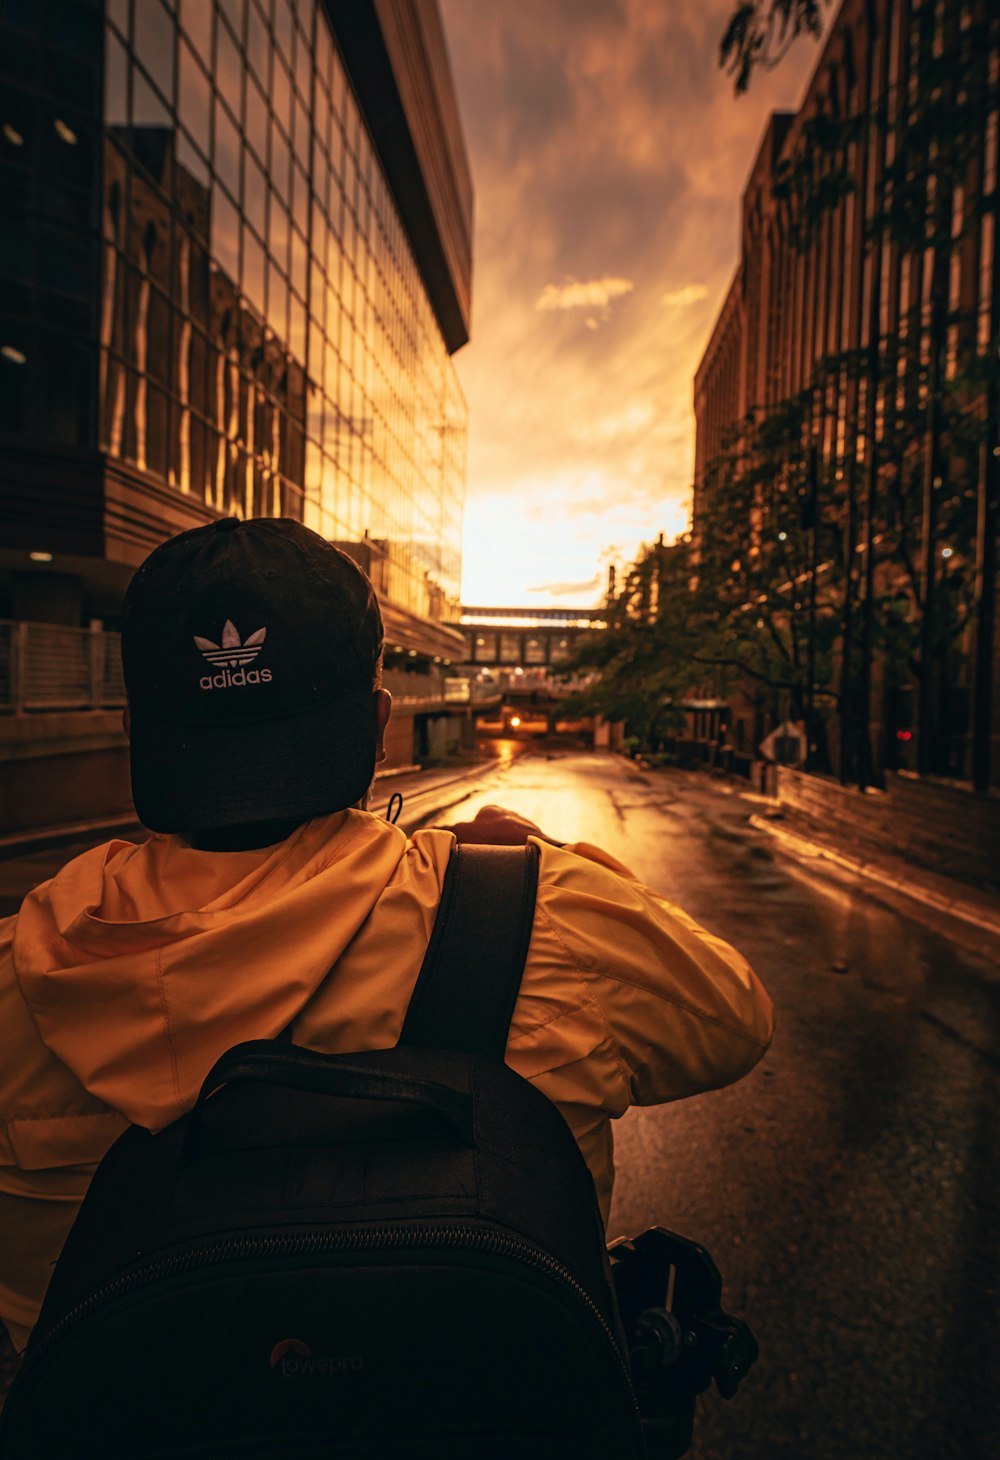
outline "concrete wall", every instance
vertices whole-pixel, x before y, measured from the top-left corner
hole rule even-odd
[[[954,785],[888,772],[886,791],[860,791],[825,778],[779,767],[777,773],[778,802],[810,822],[820,837],[824,831],[865,854],[886,853],[899,856],[935,872],[983,888],[1000,891],[1000,796],[978,794]]]
[[[127,742],[120,726],[120,711],[26,716],[0,720],[0,835],[134,814],[130,785]]]

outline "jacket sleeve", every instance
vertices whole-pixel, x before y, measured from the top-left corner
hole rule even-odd
[[[768,1047],[773,1031],[772,1001],[742,955],[661,896],[639,883],[627,869],[596,848],[581,844],[565,848],[543,846],[537,914],[561,946],[606,1021],[633,1104],[645,1105],[662,1103],[729,1084],[750,1071]]]
[[[14,919],[0,923],[0,1317],[16,1349],[22,1348],[37,1317],[53,1269],[97,1163],[128,1122],[86,1093],[72,1074],[44,1045],[26,1008],[14,975],[10,954],[10,938]]]

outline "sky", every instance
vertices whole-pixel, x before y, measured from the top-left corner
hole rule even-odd
[[[468,605],[590,606],[603,598],[609,563],[624,566],[661,532],[671,541],[689,521],[694,449],[693,376],[738,262],[740,196],[771,110],[794,109],[819,54],[814,40],[801,37],[775,72],[753,78],[749,94],[737,99],[716,55],[733,0],[439,0],[475,189],[472,338],[454,359],[469,406],[469,468],[464,541],[462,601]]]

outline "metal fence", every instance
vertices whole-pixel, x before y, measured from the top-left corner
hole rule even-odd
[[[0,712],[18,714],[32,711],[111,708],[125,703],[119,633],[56,625],[0,620]]]

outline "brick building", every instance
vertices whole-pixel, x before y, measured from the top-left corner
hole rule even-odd
[[[810,571],[837,636],[814,712],[827,766],[847,779],[878,780],[885,769],[911,769],[985,786],[1000,784],[1000,663],[996,633],[997,395],[994,343],[999,333],[996,218],[989,205],[997,186],[998,19],[994,8],[977,0],[947,6],[928,0],[844,0],[827,36],[799,111],[771,117],[743,193],[741,259],[695,378],[696,443],[694,531],[696,554],[711,554],[709,521],[737,471],[757,471],[742,571],[765,549],[782,491],[803,491],[805,464],[815,451],[817,538]],[[788,706],[748,687],[734,696],[734,715],[754,737]],[[798,433],[769,483],[760,427],[791,408]],[[921,125],[940,128],[945,110],[958,119],[963,153],[932,149],[913,165]],[[799,576],[790,582],[786,630],[809,596]]]

